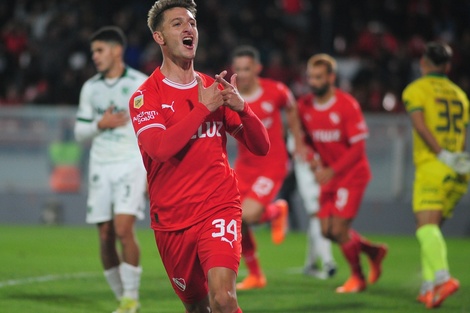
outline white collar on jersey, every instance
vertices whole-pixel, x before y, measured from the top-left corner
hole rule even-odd
[[[165,77],[163,80],[164,83],[174,88],[179,89],[185,90],[186,89],[190,89],[196,86],[197,84],[197,80],[195,79],[191,82],[187,84],[183,84],[174,82]]]
[[[243,95],[244,100],[249,103],[255,102],[257,100],[262,96],[263,92],[263,89],[260,85],[253,93],[247,96]]]
[[[313,105],[316,110],[321,111],[325,111],[332,107],[336,101],[336,96],[332,96],[327,102],[320,104],[319,104],[314,97],[313,101]]]

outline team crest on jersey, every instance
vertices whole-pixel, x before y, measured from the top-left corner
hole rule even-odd
[[[172,278],[173,283],[182,291],[185,291],[186,287],[186,284],[185,279],[181,278]]]
[[[329,118],[332,123],[336,125],[340,123],[340,119],[339,115],[335,112],[332,112],[329,114]]]
[[[265,102],[267,101],[261,103],[261,108],[266,112],[270,113],[274,111],[274,109],[273,105],[269,102]]]

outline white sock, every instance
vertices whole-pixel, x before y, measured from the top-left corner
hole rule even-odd
[[[117,267],[114,267],[104,271],[104,275],[107,281],[113,292],[118,300],[123,296],[123,286],[119,269],[119,267],[115,266]]]
[[[122,262],[119,268],[122,282],[124,291],[123,293],[123,297],[128,297],[134,299],[139,299],[139,291],[142,269],[140,266],[138,267]]]
[[[315,252],[322,261],[322,265],[329,263],[335,263],[332,253],[331,245],[331,241],[323,236],[321,232],[321,228],[319,219],[315,217],[311,217],[309,225],[309,233],[311,238],[312,244],[316,252]]]
[[[313,232],[314,232],[314,227],[312,222],[316,219],[312,218],[311,218],[310,219],[307,231],[307,245],[306,250],[305,267],[307,268],[311,268],[317,261],[317,253],[316,244]]]
[[[435,273],[435,281],[436,285],[438,285],[442,284],[446,282],[451,278],[450,274],[448,270],[440,270]]]

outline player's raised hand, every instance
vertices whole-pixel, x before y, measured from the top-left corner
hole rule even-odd
[[[223,104],[223,98],[219,89],[218,88],[218,82],[216,81],[210,86],[207,88],[204,87],[202,80],[199,76],[196,76],[198,87],[198,99],[200,103],[204,104],[209,111],[213,112]]]
[[[106,129],[111,129],[122,126],[126,125],[130,119],[129,117],[124,111],[114,112],[115,107],[114,106],[110,106],[104,113],[102,118],[98,123],[98,128],[103,130]]]
[[[224,104],[234,111],[240,112],[243,111],[245,104],[244,100],[239,93],[237,87],[236,80],[237,74],[234,74],[231,76],[230,83],[225,80],[224,78],[228,71],[224,71],[220,74],[215,76],[217,82],[219,82],[224,88],[221,93],[223,98]]]

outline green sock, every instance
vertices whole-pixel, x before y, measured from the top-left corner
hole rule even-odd
[[[418,229],[416,232],[417,237],[421,247],[421,256],[423,269],[422,271],[424,281],[433,281],[436,271],[448,271],[447,250],[445,242],[440,229],[436,224],[426,224]]]

